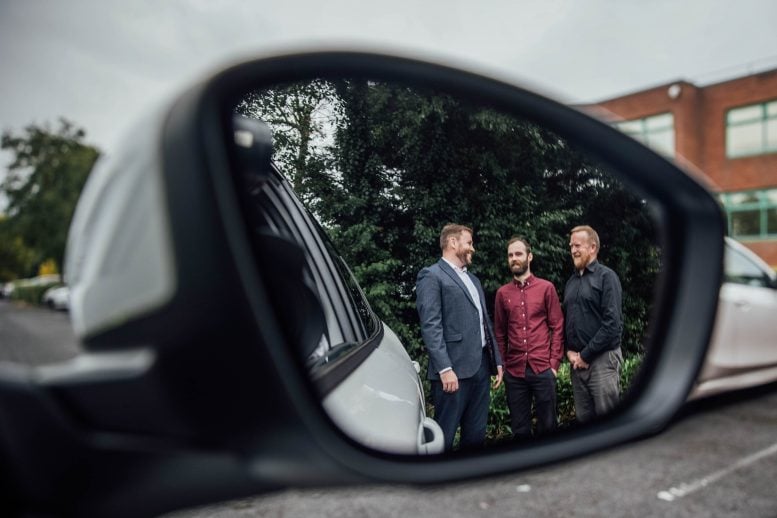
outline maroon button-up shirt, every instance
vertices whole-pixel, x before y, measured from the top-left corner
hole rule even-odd
[[[535,374],[551,368],[557,370],[561,364],[564,347],[563,341],[564,319],[557,293],[553,284],[546,280],[530,275],[523,284],[513,281],[503,286],[497,291],[495,303],[495,334],[506,370],[516,377],[525,377],[526,364],[530,365]]]

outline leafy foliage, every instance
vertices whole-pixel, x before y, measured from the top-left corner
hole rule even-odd
[[[26,245],[24,239],[13,231],[9,223],[7,218],[0,217],[0,248],[0,282],[18,278],[27,275],[35,269],[34,266],[37,254]]]
[[[26,284],[16,285],[11,298],[17,301],[22,301],[31,305],[38,305],[42,303],[42,297],[48,289],[61,285],[59,282],[52,282],[48,283],[35,285]]]
[[[0,275],[7,279],[35,275],[41,265],[50,260],[61,266],[69,226],[78,197],[89,173],[99,154],[96,149],[83,143],[85,133],[62,118],[57,130],[53,131],[47,126],[29,125],[20,136],[5,131],[2,136],[2,149],[11,151],[15,157],[0,188],[8,200],[7,216],[0,221],[0,236],[3,240],[5,250],[0,254]],[[49,263],[47,269],[59,269]]]
[[[511,434],[509,412],[506,399],[506,392],[503,386],[491,392],[491,406],[487,428],[488,441],[493,442],[511,439]],[[575,423],[575,413],[569,363],[563,362],[559,369],[556,381],[557,411],[558,423],[559,428],[567,428]],[[635,377],[642,363],[643,355],[636,354],[624,359],[621,369],[621,393],[625,394]]]
[[[323,81],[314,81],[309,83],[296,83],[288,85],[281,85],[271,90],[251,92],[244,98],[236,108],[237,112],[248,117],[261,118],[273,128],[273,137],[275,150],[274,159],[282,168],[298,195],[307,201],[309,192],[315,190],[309,183],[327,166],[327,155],[324,149],[328,131],[335,116],[336,106],[333,102],[333,88],[331,84]]]

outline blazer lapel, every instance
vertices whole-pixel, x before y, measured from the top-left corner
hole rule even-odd
[[[463,291],[465,295],[470,302],[473,306],[477,307],[473,299],[472,298],[469,290],[461,279],[457,272],[444,260],[440,259],[438,263],[443,272],[445,272]]]

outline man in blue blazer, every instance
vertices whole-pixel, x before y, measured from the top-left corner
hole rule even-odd
[[[481,446],[485,439],[490,397],[489,381],[491,375],[495,375],[494,388],[500,387],[502,379],[502,364],[480,281],[466,270],[474,253],[472,228],[456,224],[448,224],[442,230],[440,238],[442,257],[437,263],[419,271],[416,284],[417,308],[419,314],[423,339],[430,358],[428,371],[436,420],[444,432],[446,450],[451,450],[456,430],[461,426],[460,447]]]

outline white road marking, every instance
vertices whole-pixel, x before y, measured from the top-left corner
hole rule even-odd
[[[661,491],[657,493],[657,498],[670,502],[685,496],[705,487],[728,475],[737,470],[748,466],[766,457],[777,454],[777,442],[771,446],[744,458],[726,468],[722,469],[702,478],[689,483],[684,483],[665,491]]]

